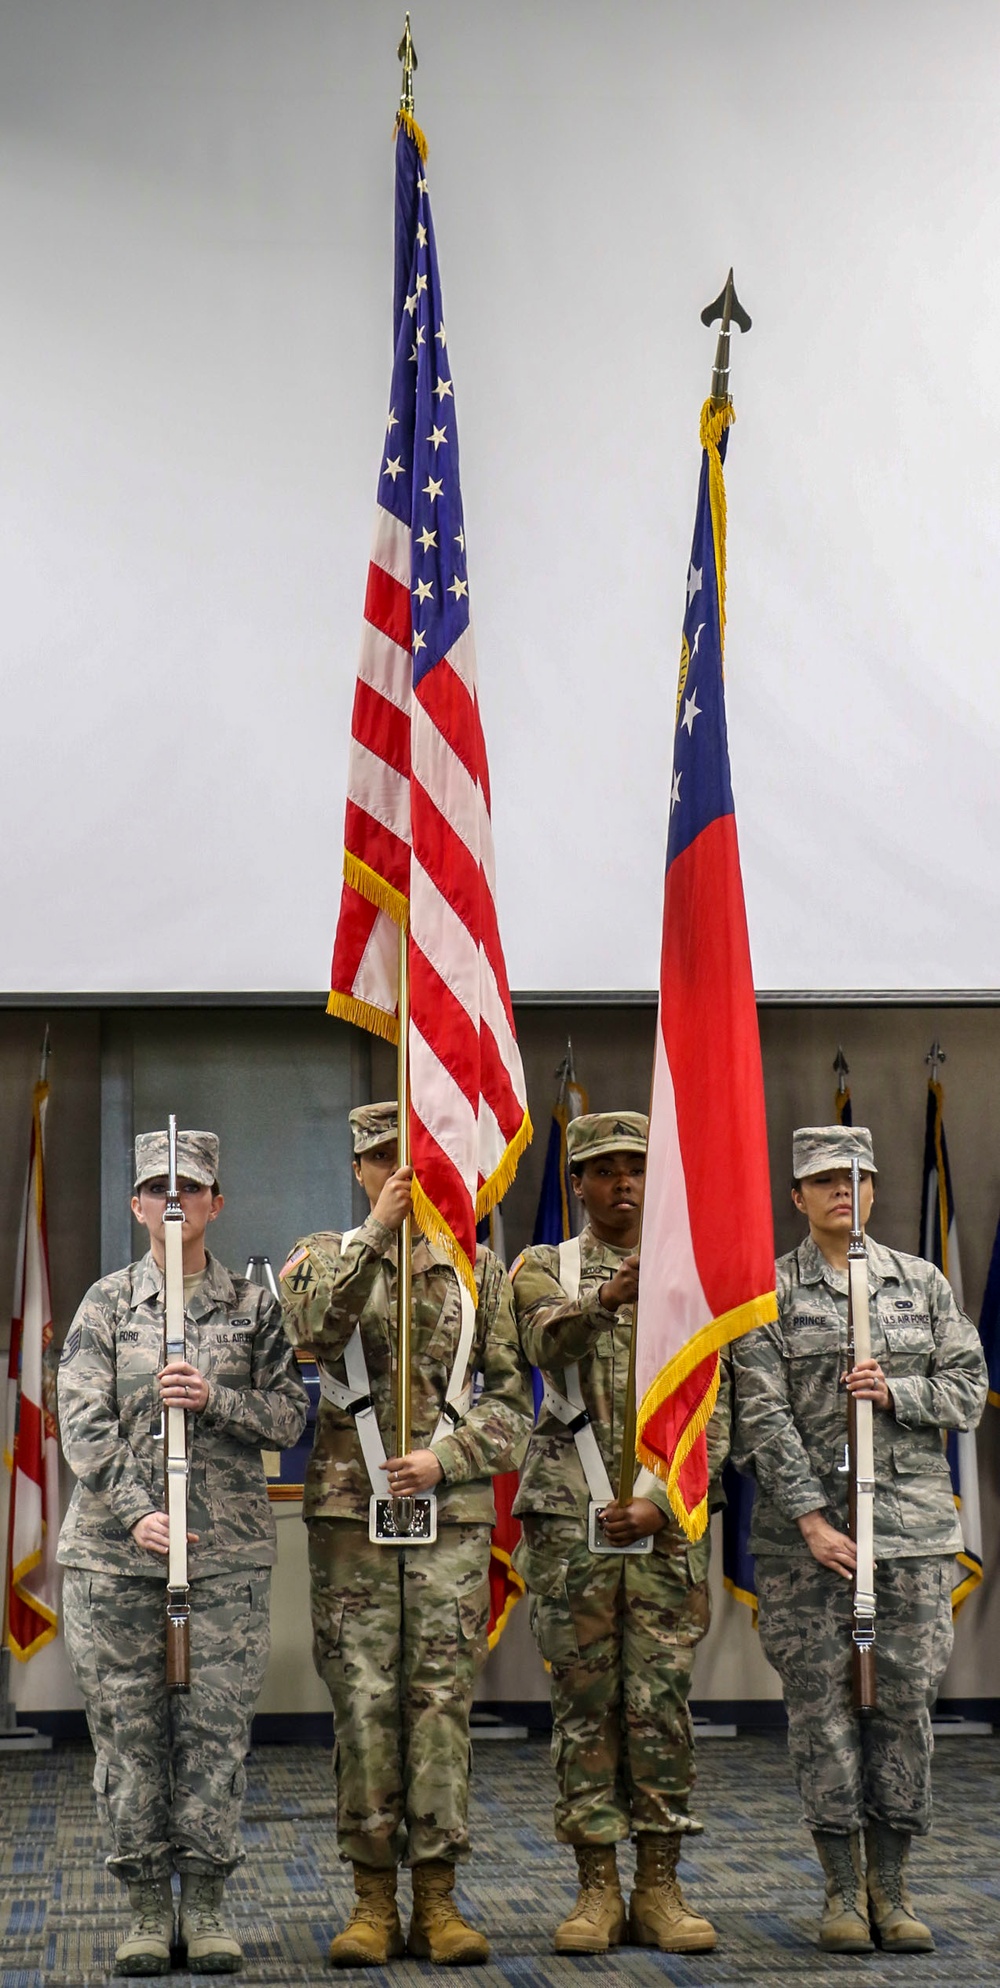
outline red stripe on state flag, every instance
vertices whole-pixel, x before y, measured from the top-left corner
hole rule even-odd
[[[643,1430],[643,1442],[663,1457],[673,1457],[685,1431],[709,1396],[719,1365],[718,1355],[713,1353],[700,1362],[687,1377],[647,1420]],[[678,1477],[678,1488],[687,1512],[695,1512],[707,1495],[709,1480],[706,1437],[703,1429],[694,1440],[682,1464]]]
[[[765,1108],[758,1029],[734,815],[716,818],[671,865],[666,880],[661,978],[661,1013],[664,1039],[673,1081],[693,1248],[703,1290],[715,1317],[774,1287],[770,1185],[766,1169],[753,1163],[746,1171],[739,1196],[725,1194],[724,1183],[743,1155],[766,1153]],[[713,1081],[713,1068],[727,1072],[724,1084]]]
[[[410,775],[410,718],[398,706],[370,685],[359,678],[356,689],[352,718],[352,737],[405,778]]]
[[[412,638],[412,614],[409,590],[373,561],[369,566],[364,612],[365,620],[404,650],[410,650]]]

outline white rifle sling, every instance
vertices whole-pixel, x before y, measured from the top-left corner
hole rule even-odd
[[[357,1324],[348,1342],[343,1355],[347,1386],[336,1380],[322,1363],[318,1363],[321,1394],[354,1420],[373,1494],[382,1499],[386,1494],[386,1452],[374,1409],[360,1329]],[[474,1338],[476,1307],[462,1280],[458,1279],[461,1298],[461,1325],[458,1345],[446,1392],[445,1404],[431,1439],[432,1444],[449,1434],[467,1410],[472,1396],[471,1384],[462,1386]],[[443,1252],[430,1248],[435,1261],[454,1269]],[[342,1235],[341,1250],[345,1249],[360,1231],[354,1229]]]
[[[572,1362],[564,1368],[565,1396],[556,1390],[547,1379],[544,1385],[543,1400],[545,1408],[572,1433],[591,1499],[600,1507],[613,1501],[614,1493],[582,1393],[578,1363]],[[558,1281],[567,1298],[574,1304],[579,1300],[582,1263],[579,1237],[560,1243]]]
[[[872,1401],[855,1399],[856,1456],[856,1542],[855,1615],[873,1622],[875,1614],[874,1566],[874,1511],[875,1489],[873,1408]],[[871,1358],[871,1341],[867,1257],[849,1259],[848,1270],[856,1365]]]
[[[170,1407],[166,1412],[166,1482],[168,1525],[168,1555],[167,1584],[170,1589],[185,1590],[188,1585],[187,1522],[187,1477],[188,1471],[186,1415],[184,1408]],[[185,1335],[183,1269],[183,1222],[172,1217],[164,1222],[165,1351],[167,1362],[185,1358]]]

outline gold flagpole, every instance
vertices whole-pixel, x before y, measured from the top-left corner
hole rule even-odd
[[[411,1446],[411,1330],[412,1276],[412,1215],[407,1212],[398,1235],[397,1291],[396,1400],[396,1454],[405,1457]],[[398,1122],[398,1165],[407,1168],[411,1163],[409,1108],[409,973],[408,928],[401,924],[399,931],[397,1078]],[[413,1500],[409,1497],[393,1498],[393,1521],[397,1531],[404,1535],[411,1530],[413,1519]]]

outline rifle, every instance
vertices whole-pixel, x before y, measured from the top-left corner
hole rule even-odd
[[[848,1395],[848,1457],[849,1529],[856,1546],[856,1561],[852,1641],[853,1703],[859,1715],[876,1710],[875,1596],[874,1585],[874,1501],[875,1497],[873,1403]],[[871,1346],[866,1246],[860,1218],[860,1160],[851,1158],[852,1219],[848,1253],[848,1369],[871,1357]]]
[[[165,1635],[166,1683],[167,1692],[188,1692],[190,1687],[189,1619],[190,1615],[187,1549],[187,1487],[188,1471],[186,1411],[172,1407],[164,1411],[165,1430],[164,1457],[166,1503],[169,1529]],[[168,1188],[164,1212],[164,1362],[185,1359],[185,1332],[182,1228],[184,1217],[177,1189],[177,1135],[175,1114],[170,1114],[168,1124]]]

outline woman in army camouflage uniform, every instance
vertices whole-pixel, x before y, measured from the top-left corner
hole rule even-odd
[[[396,1900],[397,1866],[404,1859],[412,1865],[414,1909],[405,1950],[440,1964],[480,1963],[490,1954],[485,1936],[465,1922],[452,1899],[456,1862],[468,1857],[469,1721],[476,1670],[486,1655],[493,1475],[517,1468],[531,1424],[529,1379],[519,1349],[509,1281],[499,1259],[483,1247],[476,1252],[474,1321],[451,1264],[421,1236],[414,1237],[411,1320],[414,1448],[405,1456],[392,1455],[394,1357],[397,1236],[411,1203],[412,1169],[398,1167],[396,1103],[360,1107],[351,1113],[356,1171],[372,1210],[356,1232],[313,1234],[297,1244],[280,1274],[287,1333],[321,1367],[323,1392],[305,1488],[315,1660],[334,1701],[339,1850],[353,1865],[357,1904],[329,1951],[334,1966],[381,1965],[405,1951]],[[435,1492],[439,1532],[433,1545],[378,1545],[369,1538],[369,1505],[374,1486],[358,1426],[373,1410],[380,1453],[378,1494],[407,1497]]]
[[[531,1622],[541,1653],[550,1665],[557,1779],[556,1835],[574,1847],[581,1884],[575,1906],[554,1933],[557,1952],[598,1953],[625,1940],[676,1952],[710,1950],[717,1939],[711,1923],[687,1905],[675,1876],[682,1840],[702,1827],[688,1813],[694,1774],[693,1737],[687,1702],[695,1650],[709,1625],[709,1538],[690,1546],[672,1516],[664,1484],[643,1469],[627,1506],[607,1495],[620,1470],[630,1346],[638,1281],[638,1247],[648,1122],[644,1114],[625,1112],[580,1116],[568,1125],[567,1144],[574,1190],[588,1217],[576,1244],[531,1247],[511,1268],[523,1352],[543,1373],[545,1393],[514,1508],[524,1530],[513,1560],[531,1595]],[[729,1381],[724,1371],[718,1408],[709,1428],[710,1470],[716,1480],[728,1449]],[[636,1831],[639,1863],[627,1919],[620,1886],[615,1845]],[[591,1507],[600,1533],[612,1549],[652,1541],[646,1554],[605,1553],[588,1537]]]
[[[179,1940],[194,1971],[233,1972],[243,1964],[241,1947],[219,1916],[225,1879],[241,1857],[238,1836],[250,1723],[262,1683],[269,1649],[269,1581],[277,1547],[260,1450],[293,1446],[305,1423],[307,1402],[273,1296],[225,1269],[204,1247],[205,1232],[222,1210],[215,1134],[189,1131],[178,1134],[178,1184],[182,1209],[186,1359],[164,1364],[164,1215],[167,1181],[167,1133],[141,1134],[136,1141],[135,1219],[149,1231],[149,1253],[90,1288],[67,1334],[59,1372],[59,1420],[64,1453],[77,1482],[60,1537],[66,1647],[84,1699],[96,1756],[94,1786],[115,1846],[108,1866],[127,1884],[134,1920],[116,1952],[115,1972],[130,1975],[168,1972],[175,1940],[172,1873],[180,1873]],[[191,1689],[167,1695],[165,1684],[165,1585],[168,1532],[163,1489],[163,1444],[157,1440],[164,1407],[184,1408],[188,1415]]]
[[[940,1432],[976,1424],[986,1399],[986,1367],[977,1333],[935,1265],[867,1240],[872,1356],[847,1371],[847,1252],[852,1220],[851,1159],[860,1160],[862,1226],[871,1212],[875,1169],[870,1131],[862,1126],[799,1129],[793,1136],[793,1201],[809,1224],[809,1236],[777,1263],[778,1323],[755,1330],[733,1345],[737,1403],[733,1458],[757,1480],[750,1550],[755,1554],[761,1643],[782,1680],[789,1725],[789,1745],[800,1794],[827,1882],[819,1945],[830,1952],[870,1952],[873,1934],[889,1953],[933,1951],[932,1933],[913,1911],[905,1880],[910,1839],[931,1827],[931,1707],[952,1649],[951,1590],[954,1558],[963,1543]],[[859,1718],[851,1699],[854,1545],[848,1533],[848,1478],[843,1469],[849,1392],[874,1404],[877,1709]]]

